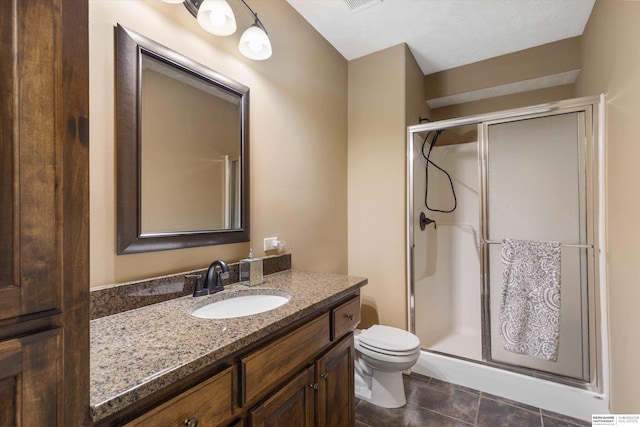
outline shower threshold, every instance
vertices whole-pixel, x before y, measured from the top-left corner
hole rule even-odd
[[[608,396],[589,390],[490,366],[481,362],[473,361],[425,350],[423,349],[416,365],[412,368],[412,372],[474,389],[580,419],[591,421],[591,414],[602,414],[609,413],[608,406]]]

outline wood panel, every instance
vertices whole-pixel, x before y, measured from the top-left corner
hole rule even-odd
[[[59,396],[58,391],[61,379],[61,365],[59,357],[61,350],[61,329],[55,329],[44,332],[6,341],[0,343],[0,394],[2,402],[0,406],[0,425],[18,425],[29,426],[62,425],[59,410]]]
[[[349,427],[355,425],[355,397],[353,368],[354,364],[354,352],[353,335],[349,334],[326,354],[316,362],[316,370],[318,389],[316,414],[318,427]]]
[[[251,412],[251,427],[311,427],[315,426],[314,394],[314,367],[310,366],[298,375],[270,398]]]
[[[17,1],[16,10],[16,41],[14,53],[18,95],[15,112],[16,136],[19,149],[16,156],[17,192],[20,219],[17,223],[19,239],[19,248],[16,255],[20,260],[19,284],[22,290],[20,314],[32,313],[60,307],[58,283],[59,273],[56,227],[57,223],[56,176],[56,69],[58,16],[54,2],[50,0],[25,1]]]
[[[17,424],[17,379],[13,376],[8,378],[0,379],[0,425],[5,426],[12,426]]]
[[[60,58],[57,73],[57,134],[60,164],[58,178],[61,187],[60,205],[61,209],[57,232],[62,241],[58,248],[61,252],[62,270],[59,284],[64,298],[62,302],[62,323],[64,327],[64,385],[63,420],[61,425],[68,426],[88,425],[89,421],[89,341],[89,136],[89,59],[88,0],[59,0],[55,2],[60,14]]]
[[[198,425],[209,426],[221,426],[229,422],[233,417],[235,408],[234,401],[234,392],[235,372],[233,368],[228,368],[222,372],[181,394],[153,410],[125,425],[125,427],[130,427],[150,425],[159,427],[184,425],[186,420],[194,420]]]
[[[9,2],[4,1],[0,16],[0,70],[0,205],[0,268],[0,319],[11,318],[20,314],[20,288],[16,286],[14,258],[14,244],[16,240],[14,230],[14,154],[15,150],[14,141],[15,88],[14,69],[14,23],[16,15],[15,9],[16,5],[15,1]]]
[[[2,5],[9,8],[6,12],[0,15],[0,64],[4,64],[0,68],[0,117],[4,118],[0,122],[0,218],[3,218],[0,222],[0,292],[6,291],[6,288],[13,286],[13,204],[13,122],[13,103],[14,99],[13,92],[13,69],[5,64],[12,64],[13,41],[12,24],[14,14],[12,5]],[[0,302],[0,313],[4,305]],[[0,301],[4,300],[2,294],[0,294]]]
[[[294,372],[312,361],[314,357],[325,347],[329,344],[329,317],[327,313],[281,338],[241,359],[241,372],[243,385],[242,390],[243,394],[242,401],[243,405],[256,399],[287,379]]]

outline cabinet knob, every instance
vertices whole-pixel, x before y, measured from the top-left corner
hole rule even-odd
[[[329,379],[328,378],[328,373],[325,373],[320,376],[325,380]]]
[[[349,313],[351,314],[345,314],[345,317],[349,319],[349,320],[353,320],[354,318],[354,317],[353,313]]]
[[[197,427],[198,423],[198,419],[194,417],[185,420],[184,425],[187,427]]]
[[[317,383],[312,384],[308,385],[315,390],[318,390],[318,386],[319,387]]]

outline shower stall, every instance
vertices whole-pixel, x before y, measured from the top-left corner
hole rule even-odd
[[[407,155],[407,276],[410,331],[420,338],[423,352],[413,371],[590,421],[591,414],[608,412],[604,256],[603,150],[602,143],[603,98],[589,97],[457,119],[420,124],[408,128]],[[559,337],[556,362],[505,350],[499,333],[502,292],[502,239],[515,239],[560,242],[560,308],[557,322]]]

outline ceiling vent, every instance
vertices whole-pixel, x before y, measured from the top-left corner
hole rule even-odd
[[[352,11],[356,12],[382,3],[383,0],[343,0],[346,6]]]

